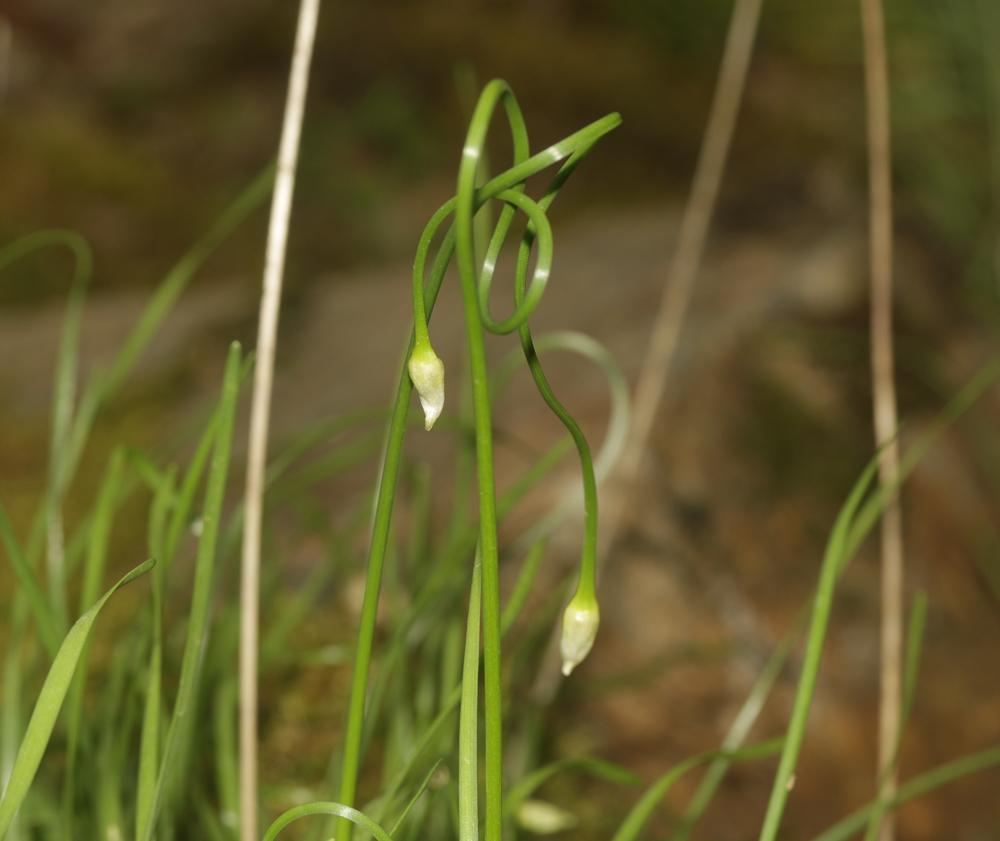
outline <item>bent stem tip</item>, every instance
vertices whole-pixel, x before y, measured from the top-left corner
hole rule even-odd
[[[562,658],[562,674],[568,676],[586,658],[594,644],[599,624],[599,610],[597,602],[593,595],[582,593],[578,590],[564,611],[560,649]]]
[[[408,362],[408,372],[418,395],[425,417],[425,429],[430,431],[442,412],[445,398],[444,385],[444,365],[428,343],[422,343],[415,346]]]

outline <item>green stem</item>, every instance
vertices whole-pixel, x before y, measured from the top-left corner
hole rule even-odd
[[[522,189],[524,181],[565,158],[569,158],[556,177],[554,193],[585,152],[621,122],[618,114],[611,114],[587,126],[529,158],[527,134],[517,104],[505,83],[496,81],[487,86],[473,116],[460,167],[458,194],[435,213],[420,238],[414,264],[414,329],[406,357],[412,352],[415,341],[428,342],[427,324],[452,255],[457,250],[463,286],[472,372],[481,524],[480,545],[483,551],[484,651],[486,664],[487,774],[487,827],[487,840],[498,841],[500,825],[501,747],[499,676],[499,593],[496,548],[495,496],[492,463],[492,444],[482,322],[476,295],[473,220],[478,208],[507,190]],[[400,376],[388,429],[376,500],[346,725],[339,800],[346,805],[354,804],[362,752],[366,693],[371,662],[376,616],[412,387],[405,365]],[[502,98],[514,140],[514,165],[476,190],[475,179],[492,110]],[[453,212],[456,222],[444,236],[425,283],[426,262],[434,236]],[[349,841],[354,826],[342,820],[337,833],[338,840]]]
[[[458,777],[459,841],[477,841],[479,830],[478,795],[478,690],[480,654],[479,633],[481,618],[481,556],[477,550],[471,584],[461,687]]]
[[[481,319],[476,276],[473,218],[475,213],[476,176],[490,121],[497,104],[503,103],[511,129],[515,164],[528,157],[528,139],[520,111],[508,87],[502,81],[492,81],[485,89],[474,112],[466,138],[458,176],[455,211],[456,255],[462,290],[473,395],[480,529],[479,533],[482,568],[482,610],[484,678],[485,761],[485,841],[500,841],[502,826],[502,710],[499,565],[491,411],[483,325]]]
[[[592,454],[589,444],[579,424],[557,398],[544,372],[537,354],[529,323],[526,318],[518,329],[521,346],[537,389],[547,405],[569,432],[577,449],[580,462],[584,496],[585,529],[577,593],[585,598],[596,599],[596,568],[598,513],[597,485]],[[519,251],[515,285],[515,301],[518,308],[522,307],[532,290],[526,286],[527,270],[533,239],[546,230],[544,211],[554,198],[555,193],[550,193],[531,210],[524,208],[532,222],[523,240]],[[543,237],[539,236],[539,242],[544,246],[535,268],[542,266],[545,254]]]

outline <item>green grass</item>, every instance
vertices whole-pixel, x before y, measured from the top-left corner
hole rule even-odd
[[[456,259],[467,331],[468,371],[447,386],[456,395],[431,434],[447,436],[456,453],[453,475],[436,474],[403,446],[409,431],[420,428],[408,366],[402,366],[392,404],[320,421],[279,443],[268,467],[261,642],[262,695],[269,715],[293,701],[302,734],[279,769],[265,768],[261,800],[267,841],[281,836],[328,838],[332,820],[341,841],[357,830],[384,841],[510,839],[519,837],[521,808],[562,775],[585,775],[608,791],[600,806],[614,841],[638,840],[684,773],[707,768],[671,837],[691,838],[733,765],[780,758],[759,836],[766,841],[779,837],[789,789],[805,741],[838,586],[894,489],[871,489],[875,460],[862,472],[833,526],[812,597],[766,663],[723,740],[688,759],[663,758],[666,769],[628,809],[619,802],[639,782],[628,769],[586,754],[551,758],[533,710],[518,702],[549,659],[543,654],[565,604],[597,608],[596,562],[599,482],[613,467],[629,424],[626,381],[603,347],[575,333],[534,337],[529,325],[557,262],[548,211],[570,174],[621,120],[612,114],[533,155],[519,107],[505,84],[493,82],[473,109],[455,196],[433,214],[418,244],[413,277],[414,327],[405,355],[430,352],[431,312],[450,265]],[[138,360],[208,256],[265,201],[272,178],[269,169],[250,185],[208,234],[167,274],[109,368],[81,383],[78,346],[90,257],[83,240],[64,232],[39,234],[0,251],[0,268],[10,271],[40,248],[70,247],[77,259],[55,377],[48,480],[32,518],[18,521],[0,505],[0,538],[15,581],[6,618],[0,733],[0,839],[23,841],[39,838],[234,839],[237,831],[236,658],[238,643],[236,560],[242,518],[233,440],[252,360],[234,343],[219,370],[219,398],[183,447],[144,452],[114,447],[83,515],[64,522],[61,510],[79,489],[77,475],[103,413],[134,374]],[[515,372],[526,373],[567,434],[538,448],[532,462],[506,488],[495,487],[493,414]],[[598,456],[545,375],[541,359],[551,351],[578,353],[608,385],[611,422]],[[904,781],[892,800],[875,800],[819,836],[824,841],[847,838],[877,824],[884,812],[947,783],[1000,764],[995,746]],[[500,544],[499,529],[531,491],[560,471],[573,451],[581,481],[509,545]],[[910,475],[939,434],[975,404],[1000,374],[995,364],[972,380],[903,454],[901,478]],[[492,272],[519,211],[528,221],[518,248],[511,315],[490,315]],[[746,744],[801,643],[804,647],[788,726]],[[582,513],[579,565],[568,578],[545,568],[550,538],[559,525]],[[512,134],[513,164],[492,177],[481,170],[493,110],[502,108]],[[283,568],[279,529],[323,547],[324,558],[299,582]],[[332,512],[322,491],[343,472],[361,464],[376,478],[370,492]],[[926,602],[916,601],[909,635],[903,720],[915,701]],[[357,628],[346,634],[341,595],[344,583],[360,574],[366,582]],[[513,355],[491,370],[483,349],[485,334],[518,334]],[[318,698],[302,689],[302,677],[333,662],[338,676]],[[557,166],[538,200],[527,195],[527,181]],[[505,752],[504,729],[522,734],[517,764]],[[116,609],[104,634],[92,631],[113,594]],[[503,599],[500,567],[521,563]],[[456,502],[443,516],[432,503],[445,488]],[[500,204],[491,233],[479,221],[494,201]],[[312,737],[344,714],[343,733]],[[407,511],[408,531],[393,528],[396,508]],[[125,573],[128,552],[151,559]],[[372,513],[365,551],[356,546]]]

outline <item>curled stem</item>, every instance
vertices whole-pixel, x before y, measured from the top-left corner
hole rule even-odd
[[[472,114],[459,169],[456,194],[431,217],[418,243],[413,270],[414,325],[406,367],[397,390],[378,489],[346,731],[340,797],[346,805],[354,802],[361,755],[365,699],[377,607],[411,389],[416,386],[430,428],[444,403],[444,369],[430,343],[428,323],[445,271],[455,255],[461,281],[473,394],[479,512],[479,547],[482,570],[482,611],[485,729],[485,820],[487,841],[499,841],[501,832],[502,744],[500,668],[500,610],[496,497],[493,463],[491,407],[484,341],[485,332],[507,333],[526,329],[528,319],[540,301],[551,267],[551,234],[544,212],[577,164],[601,138],[621,122],[617,113],[606,116],[534,155],[530,155],[527,131],[519,106],[505,81],[495,80],[486,86]],[[493,320],[486,307],[495,261],[517,209],[528,215],[531,241],[539,240],[538,258],[530,286],[526,283],[528,254],[524,258],[525,276],[513,315],[501,321]],[[476,187],[488,129],[498,106],[504,109],[512,139],[513,166]],[[477,267],[474,226],[476,215],[492,198],[504,202],[481,268]],[[563,160],[542,204],[523,195],[526,180]],[[427,277],[427,263],[433,241],[448,219],[454,217],[452,226],[445,232]],[[592,476],[593,469],[584,437],[577,426]],[[596,489],[592,486],[593,518],[596,530]],[[351,828],[343,824],[340,831],[349,839]]]

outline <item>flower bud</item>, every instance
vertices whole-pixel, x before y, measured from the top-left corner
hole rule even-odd
[[[524,829],[536,835],[546,835],[561,832],[574,828],[578,823],[577,817],[573,814],[548,802],[534,799],[527,799],[520,804],[517,813],[517,822]]]
[[[564,611],[561,642],[562,668],[563,675],[568,676],[576,666],[586,658],[594,643],[599,623],[599,611],[597,603],[592,595],[581,595],[578,591]]]
[[[416,345],[408,362],[408,372],[416,390],[425,415],[425,429],[430,430],[441,413],[444,405],[444,365],[428,343]]]

